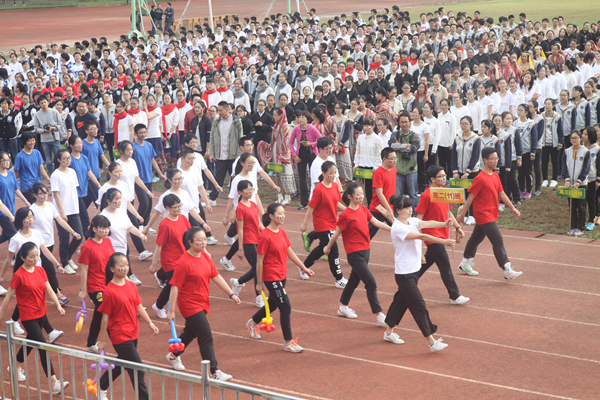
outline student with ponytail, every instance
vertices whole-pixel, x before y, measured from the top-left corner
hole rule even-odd
[[[376,315],[377,326],[385,326],[385,316],[378,300],[376,281],[368,266],[370,257],[370,247],[369,224],[387,231],[391,230],[389,225],[376,219],[367,208],[362,204],[364,199],[364,192],[361,186],[356,182],[350,182],[342,196],[342,200],[346,206],[345,210],[341,213],[337,222],[337,227],[323,251],[327,255],[341,233],[349,264],[353,269],[341,296],[338,315],[350,318],[357,318],[356,313],[348,307],[350,301],[355,290],[361,281],[364,283],[372,313]]]

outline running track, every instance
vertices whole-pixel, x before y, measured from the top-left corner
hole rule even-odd
[[[376,327],[362,286],[355,294],[350,305],[359,315],[354,321],[336,315],[341,290],[334,288],[328,265],[321,260],[313,267],[316,273],[309,281],[300,281],[296,266],[290,264],[287,290],[293,306],[292,325],[294,335],[305,349],[303,355],[283,352],[278,313],[273,314],[277,330],[258,341],[252,341],[244,324],[256,310],[250,284],[241,293],[242,305],[236,306],[215,285],[211,285],[211,321],[217,358],[222,370],[233,375],[233,382],[282,392],[309,399],[395,399],[399,398],[490,399],[596,399],[600,397],[597,381],[600,371],[600,323],[597,317],[600,300],[598,291],[600,242],[524,231],[503,231],[506,247],[515,269],[525,271],[516,281],[506,282],[497,266],[488,241],[483,243],[475,260],[478,278],[455,274],[461,293],[472,300],[464,306],[452,306],[435,266],[422,277],[420,286],[432,319],[440,327],[436,336],[443,337],[449,348],[433,355],[408,312],[397,331],[406,344],[396,345],[383,341],[383,328]],[[393,272],[393,249],[389,236],[381,230],[373,241],[370,266],[378,282],[380,303],[386,312],[396,290]],[[89,320],[80,335],[74,333],[74,316],[81,305],[75,300],[81,278],[77,275],[59,277],[64,292],[73,299],[66,307],[67,315],[61,319],[52,305],[47,313],[54,326],[67,332],[56,344],[84,350]],[[142,359],[150,365],[168,367],[165,358],[169,328],[162,319],[158,324],[162,332],[154,338],[142,322],[139,348]],[[229,249],[222,243],[225,229],[220,223],[225,210],[225,200],[218,199],[219,206],[207,218],[220,243],[208,249],[224,278],[238,277],[250,267],[245,261],[235,260],[236,272],[225,272],[217,262]],[[147,270],[151,261],[140,262],[132,254],[133,270],[143,282],[139,290],[151,317],[157,319],[151,307],[160,290]],[[306,256],[298,230],[304,214],[289,206],[284,223],[294,249],[303,260]],[[189,373],[200,373],[198,346],[193,342],[182,359]],[[460,263],[464,241],[454,251],[453,265]],[[339,239],[344,274],[348,278],[350,271]],[[82,398],[81,377],[78,370],[77,398]],[[153,251],[155,235],[150,235],[148,249]],[[29,370],[34,373],[34,357],[29,356]],[[183,328],[183,319],[177,315],[178,332]],[[157,378],[153,378],[154,397],[158,394]],[[5,347],[3,343],[3,365],[7,365]],[[180,386],[181,394],[187,399],[187,389]],[[7,245],[2,244],[0,254],[5,254]],[[200,398],[200,390],[194,390],[194,398]],[[131,385],[126,381],[127,392],[131,394]],[[121,382],[117,380],[115,388],[120,391]],[[71,389],[64,398],[73,398]],[[7,375],[2,371],[5,384]]]

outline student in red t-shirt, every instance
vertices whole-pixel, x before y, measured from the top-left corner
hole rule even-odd
[[[275,310],[280,309],[280,324],[284,339],[284,350],[296,353],[302,352],[303,348],[297,344],[297,340],[293,338],[290,319],[291,313],[291,305],[285,288],[287,276],[287,258],[297,265],[299,269],[309,276],[314,275],[314,271],[306,268],[292,249],[287,233],[281,226],[285,220],[285,211],[283,206],[277,202],[269,205],[262,217],[262,222],[265,228],[259,236],[257,251],[257,282],[256,290],[260,293],[265,285],[269,293],[268,300],[271,315]],[[246,324],[251,333],[251,337],[256,340],[261,340],[260,332],[258,325],[266,315],[265,307],[261,307]],[[333,174],[335,178],[335,170]]]
[[[358,183],[354,182],[348,184],[341,199],[347,207],[340,215],[337,223],[337,227],[327,246],[323,250],[325,254],[329,253],[331,248],[341,233],[349,264],[353,269],[341,296],[338,314],[349,318],[357,318],[356,314],[348,305],[355,290],[360,282],[364,282],[368,300],[372,311],[377,316],[377,326],[386,326],[384,315],[377,296],[377,284],[368,266],[370,255],[370,240],[368,227],[370,222],[379,229],[390,231],[390,226],[377,220],[362,203],[364,199],[364,191]]]
[[[240,198],[236,211],[236,215],[238,235],[238,242],[243,243],[243,254],[238,250],[238,255],[242,260],[244,255],[252,268],[238,279],[232,278],[230,280],[232,289],[238,296],[247,281],[254,279],[255,287],[257,283],[256,273],[257,249],[259,233],[265,228],[259,218],[259,210],[257,204],[250,200],[255,192],[252,183],[248,180],[242,180],[238,182],[237,188]],[[264,306],[264,301],[261,297],[260,292],[256,291],[256,306],[260,308]]]
[[[110,339],[117,354],[117,358],[142,364],[137,348],[139,333],[138,313],[143,321],[147,323],[155,335],[160,332],[151,320],[143,306],[141,298],[135,284],[127,278],[129,263],[125,254],[117,252],[110,257],[106,265],[105,276],[106,287],[103,293],[103,300],[98,309],[103,315],[101,325],[101,332],[98,350],[100,351],[105,348],[107,328],[110,332]],[[138,382],[139,400],[148,400],[148,391],[144,379],[144,373],[125,368],[134,387],[135,381],[134,373],[138,373]],[[109,372],[105,371],[100,380],[100,399],[107,398],[107,391],[110,385],[109,380]],[[115,368],[112,372],[112,381],[116,380],[120,376],[122,368]]]
[[[394,220],[393,212],[388,200],[391,196],[396,193],[396,170],[395,166],[397,161],[397,156],[395,150],[390,147],[386,147],[381,151],[382,165],[375,170],[372,178],[373,194],[371,203],[369,209],[375,219],[382,222],[386,223],[391,226]],[[376,225],[369,223],[369,228],[370,240],[375,236],[379,229]],[[385,216],[376,208],[379,206],[383,207],[387,212]]]
[[[431,165],[427,171],[427,179],[431,185],[423,193],[415,210],[417,214],[417,218],[424,221],[431,221],[446,222],[449,217],[452,221],[453,225],[461,237],[464,237],[464,233],[451,212],[449,212],[447,203],[431,202],[430,187],[439,188],[444,188],[446,183],[447,176],[445,171],[440,165]],[[443,282],[447,290],[451,300],[451,304],[461,305],[469,301],[469,298],[461,295],[452,273],[451,266],[445,246],[442,244],[425,241],[427,247],[427,251],[425,257],[426,262],[420,266],[419,278],[436,262]],[[423,228],[422,233],[443,239],[449,238],[449,230],[447,226],[442,228]]]
[[[211,280],[231,298],[237,305],[242,303],[218,272],[208,253],[206,253],[207,237],[204,230],[199,227],[193,227],[185,233],[182,241],[187,251],[180,257],[170,283],[172,287],[169,300],[170,306],[167,318],[169,321],[175,319],[175,310],[178,304],[181,314],[185,319],[185,327],[179,337],[187,350],[192,340],[197,339],[201,355],[203,360],[210,360],[211,378],[215,380],[226,381],[233,377],[217,369],[217,362],[214,350],[211,328],[206,316],[210,309],[209,294],[209,288]],[[170,353],[166,357],[176,370],[185,370],[179,356],[185,351]]]
[[[87,294],[95,306],[87,340],[87,351],[98,354],[97,340],[100,332],[100,328],[102,320],[102,313],[98,310],[103,298],[103,292],[106,286],[105,281],[105,273],[106,265],[109,259],[115,252],[111,241],[108,237],[110,230],[110,221],[104,215],[98,215],[93,218],[89,228],[88,234],[89,238],[81,248],[81,254],[78,261],[81,267],[81,285],[79,295],[80,300],[85,300]]]
[[[167,313],[164,308],[168,301],[171,291],[171,286],[169,282],[172,278],[179,259],[185,252],[185,248],[182,239],[185,233],[191,228],[191,224],[187,218],[182,214],[182,203],[179,197],[174,194],[168,194],[162,200],[164,208],[170,213],[161,222],[158,229],[156,244],[153,261],[149,270],[159,281],[164,283],[162,290],[152,307],[160,319],[167,319]]]
[[[336,177],[337,169],[335,163],[331,161],[325,161],[321,166],[322,175],[318,177],[321,183],[315,186],[304,221],[300,228],[302,232],[306,231],[308,223],[312,215],[314,230],[316,235],[320,242],[318,246],[312,250],[304,262],[304,266],[310,269],[316,261],[320,259],[324,254],[323,249],[328,243],[337,225],[337,209],[342,211],[346,208],[340,201],[341,199],[340,188],[336,181]],[[336,280],[335,287],[344,289],[348,281],[344,278],[340,267],[339,254],[337,244],[333,242],[328,259],[331,272]],[[300,275],[303,280],[309,279],[309,276],[301,272]]]
[[[499,209],[498,196],[506,206],[511,209],[515,216],[519,217],[520,213],[508,198],[503,190],[499,176],[494,171],[498,161],[497,149],[490,147],[484,147],[482,154],[484,165],[482,172],[474,179],[472,186],[468,189],[469,197],[456,219],[461,224],[467,211],[472,203],[476,225],[466,245],[459,269],[465,271],[470,275],[479,275],[476,271],[472,270],[473,262],[478,246],[487,235],[493,247],[494,254],[499,266],[503,269],[505,279],[515,279],[523,273],[512,270],[505,248],[502,235],[497,225]]]
[[[47,323],[47,312],[45,296],[48,295],[57,308],[60,314],[64,316],[65,312],[61,306],[56,295],[49,284],[46,273],[42,267],[36,266],[39,258],[39,248],[32,242],[27,242],[22,245],[15,263],[16,270],[11,280],[9,289],[2,303],[0,310],[0,320],[4,321],[4,316],[13,295],[16,294],[17,305],[20,311],[20,316],[23,327],[27,332],[26,339],[32,340],[43,343],[47,343],[41,328]],[[54,395],[61,393],[70,383],[66,381],[61,382],[57,379],[53,366],[50,362],[52,390]],[[44,373],[48,376],[46,357],[46,351],[39,348],[39,357]],[[18,382],[26,381],[25,371],[19,367],[17,372]],[[15,356],[18,363],[24,363],[23,346]],[[27,347],[27,354],[31,353],[32,347]]]

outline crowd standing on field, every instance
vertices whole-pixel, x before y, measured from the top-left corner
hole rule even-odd
[[[52,343],[64,333],[53,328],[46,316],[46,292],[61,313],[69,299],[60,289],[61,274],[81,274],[80,300],[89,297],[95,306],[86,349],[96,354],[106,345],[106,328],[119,358],[141,362],[138,352],[138,314],[157,335],[135,286],[142,283],[131,270],[128,234],[141,262],[153,257],[150,269],[162,290],[152,307],[158,318],[173,320],[177,305],[186,324],[180,336],[186,349],[166,356],[176,370],[185,370],[180,356],[196,338],[203,358],[211,361],[211,376],[222,381],[232,378],[218,369],[208,318],[210,280],[240,305],[239,295],[246,283],[253,282],[258,310],[246,324],[253,339],[261,339],[259,325],[266,313],[261,291],[266,288],[271,312],[279,310],[285,351],[302,352],[292,333],[290,318],[292,310],[286,287],[288,257],[298,268],[302,280],[311,279],[315,262],[324,256],[341,294],[338,315],[357,319],[357,314],[347,306],[361,280],[378,326],[386,327],[385,341],[403,344],[395,329],[408,308],[434,353],[448,346],[439,339],[417,285],[421,275],[436,262],[452,304],[462,305],[470,300],[459,293],[444,246],[455,246],[448,227],[464,237],[460,223],[475,225],[458,269],[474,276],[473,262],[479,243],[488,236],[505,279],[515,279],[523,273],[512,269],[497,223],[498,213],[508,208],[518,217],[518,205],[557,185],[585,189],[585,199],[570,199],[571,235],[580,235],[600,223],[598,161],[600,126],[600,22],[577,26],[558,17],[531,22],[524,13],[493,18],[441,9],[415,17],[397,8],[372,11],[365,19],[357,12],[322,21],[313,8],[304,19],[299,14],[226,20],[212,31],[208,24],[172,32],[174,10],[168,5],[162,30],[162,8],[152,9],[153,26],[147,38],[122,36],[111,44],[105,38],[77,41],[74,46],[52,44],[0,54],[0,243],[9,241],[9,251],[1,271],[0,282],[11,264],[14,271],[0,314],[1,320],[14,293],[18,302],[12,316],[16,333],[44,342],[43,328]],[[399,289],[386,315],[379,303],[375,278],[369,269],[370,241],[380,229],[390,232],[395,252],[395,279]],[[234,271],[233,256],[245,257],[252,269],[227,283],[217,270],[205,246],[217,243],[204,211],[212,212],[227,175],[231,176],[224,224],[230,252],[218,262],[228,271]],[[449,178],[473,180],[466,203],[454,218],[445,204],[430,202],[430,189],[446,187]],[[285,205],[297,198],[307,214],[301,227],[305,250],[311,254],[303,261],[297,256],[284,229]],[[278,193],[278,202],[263,207],[257,190],[261,178]],[[343,277],[337,243],[340,234],[352,272],[347,280]],[[163,179],[166,189],[153,209],[153,183]],[[43,362],[44,372],[52,376],[53,392],[60,393],[69,382],[60,382]],[[157,234],[155,252],[145,249],[148,234]],[[59,258],[53,255],[55,221],[59,240]],[[101,398],[107,398],[108,377],[101,378]],[[140,399],[149,396],[140,373]],[[16,211],[16,196],[26,205]],[[314,231],[306,232],[312,218]]]

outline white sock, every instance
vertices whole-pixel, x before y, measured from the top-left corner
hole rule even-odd
[[[504,265],[504,270],[506,271],[510,271],[511,269],[511,264],[512,263],[508,262]]]
[[[465,265],[469,263],[469,259],[468,258],[464,258],[464,256],[461,262],[461,265]]]

